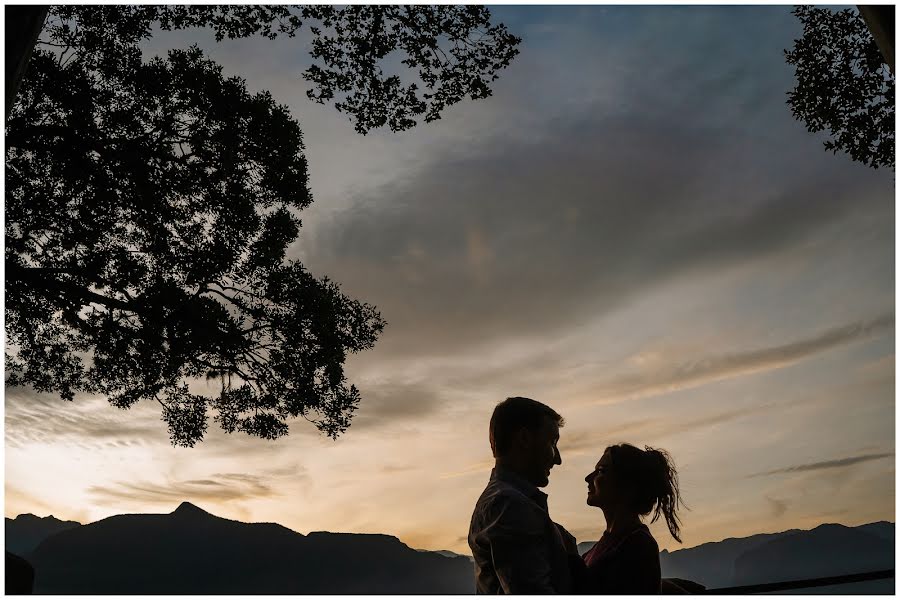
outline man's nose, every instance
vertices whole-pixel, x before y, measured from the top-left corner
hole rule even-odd
[[[555,459],[554,464],[558,465],[562,465],[561,455],[558,449],[555,449]]]
[[[589,474],[585,476],[584,480],[586,481],[584,482],[590,483],[592,478],[593,473],[589,473]]]

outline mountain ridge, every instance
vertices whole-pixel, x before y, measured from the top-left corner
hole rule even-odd
[[[46,538],[56,533],[69,529],[81,526],[80,522],[61,520],[51,515],[44,517],[39,517],[31,513],[23,513],[12,519],[5,517],[5,528],[6,550],[19,556],[26,557]]]
[[[847,525],[839,523],[822,523],[811,529],[806,530],[794,528],[776,532],[763,532],[743,537],[736,537],[732,536],[719,540],[703,542],[694,546],[672,550],[664,549],[660,551],[660,555],[696,550],[710,545],[743,540],[757,536],[776,536],[794,532],[809,531],[824,525],[840,525],[846,527],[858,529],[867,529],[882,526],[889,526],[891,530],[891,540],[894,524],[893,522],[881,520],[858,525]],[[82,525],[79,521],[61,520],[51,515],[40,517],[32,513],[22,513],[13,518],[5,517],[7,523],[26,519],[33,520],[44,520],[51,519],[56,522],[78,526]],[[245,522],[225,518],[208,512],[188,501],[182,501],[170,514],[177,513],[181,510],[195,510],[210,516],[239,523]],[[416,549],[423,552],[445,553],[448,555],[471,558],[470,555],[444,549],[435,550],[423,549]],[[351,532],[312,531],[309,533],[328,533],[332,534],[345,533],[352,535],[381,535],[400,540],[395,536],[388,534],[358,534]],[[595,544],[597,540],[578,542],[579,553],[583,553]],[[116,516],[122,516],[134,514],[167,514],[165,513],[124,513]],[[304,535],[278,523],[270,523],[295,532],[299,535]],[[268,522],[255,522],[252,524],[264,524]]]
[[[11,550],[23,530],[33,543],[34,532],[25,531],[30,524],[45,535],[27,558],[36,566],[35,593],[230,593],[316,594],[321,593],[472,593],[474,586],[472,557],[454,552],[413,549],[392,535],[313,531],[305,535],[276,523],[246,523],[214,515],[189,502],[182,502],[171,513],[114,515],[86,525],[28,514],[7,520],[7,550]],[[694,580],[712,588],[893,568],[894,522],[878,521],[852,527],[828,522],[807,530],[796,529],[703,543],[689,548],[659,552],[663,576]],[[833,590],[838,592],[887,593],[893,590],[893,580],[858,583],[858,587]],[[842,568],[840,556],[849,548],[855,557]],[[582,554],[595,542],[579,543]],[[352,565],[352,577],[347,577],[348,565]],[[166,573],[164,580],[154,573]]]
[[[303,535],[276,523],[247,523],[221,518],[189,503],[183,503],[169,514],[132,514],[116,515],[52,535],[39,544],[30,557],[35,569],[35,594],[306,594],[335,593],[348,594],[471,593],[475,590],[471,564],[465,558],[449,558],[433,552],[420,553],[390,535],[318,532]]]

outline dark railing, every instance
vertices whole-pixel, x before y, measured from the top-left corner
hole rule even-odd
[[[708,589],[700,593],[704,594],[729,595],[762,593],[780,591],[836,585],[866,581],[894,578],[895,574],[894,569],[829,577],[789,581],[721,588]]]

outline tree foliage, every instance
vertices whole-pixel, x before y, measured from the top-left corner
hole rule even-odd
[[[164,29],[211,25],[218,37],[294,35],[305,19],[320,19],[337,37],[316,30],[313,57],[323,56],[327,67],[313,72],[315,98],[325,101],[340,91],[349,94],[338,106],[353,117],[360,132],[385,124],[399,130],[413,125],[418,114],[432,121],[443,108],[463,98],[488,95],[483,75],[499,65],[483,57],[484,47],[456,54],[455,72],[423,58],[441,35],[456,39],[485,24],[485,9],[461,7],[365,7],[296,9],[282,6],[57,6],[34,56],[6,125],[6,283],[7,385],[26,385],[70,400],[79,392],[103,394],[117,407],[127,408],[142,400],[158,400],[173,443],[190,447],[203,438],[210,415],[224,429],[272,439],[287,433],[289,417],[304,417],[333,438],[345,431],[361,396],[346,380],[343,367],[347,354],[371,348],[385,324],[375,308],[345,296],[329,278],[318,279],[285,253],[300,231],[298,212],[312,202],[298,121],[267,92],[249,93],[242,78],[228,77],[197,48],[169,50],[167,57],[143,61],[138,45],[156,25]],[[409,59],[434,93],[416,101],[415,87],[399,88],[375,66],[391,44],[416,54]],[[369,35],[367,48],[359,36],[375,19],[391,33]],[[417,19],[426,19],[433,29],[418,29]],[[401,17],[414,29],[403,32]]]
[[[339,8],[333,6],[247,5],[152,5],[107,7],[89,6],[54,7],[53,14],[65,23],[78,23],[64,35],[84,51],[109,56],[107,52],[149,37],[155,24],[164,30],[211,26],[218,40],[260,35],[273,39],[279,35],[294,36],[306,25],[313,35],[310,55],[315,62],[301,74],[313,85],[306,96],[319,103],[330,102],[353,120],[357,131],[364,134],[373,128],[388,126],[395,132],[415,126],[419,117],[429,122],[439,119],[444,109],[464,99],[482,99],[491,95],[490,85],[518,54],[519,38],[509,33],[504,24],[491,24],[489,10],[483,6],[442,6],[352,5]],[[395,56],[408,75],[406,82],[399,74],[390,74],[390,58]]]
[[[793,11],[803,25],[803,36],[795,42],[793,49],[785,52],[787,62],[796,68],[797,85],[789,94],[788,102],[794,116],[805,123],[810,132],[828,131],[829,139],[823,142],[827,150],[845,152],[853,159],[875,168],[886,166],[894,167],[895,98],[894,93],[894,79],[865,22],[855,10],[849,9],[838,11],[810,6],[796,6]]]

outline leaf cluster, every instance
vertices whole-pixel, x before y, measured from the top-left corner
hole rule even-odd
[[[57,21],[54,36],[68,38],[83,51],[101,57],[151,36],[153,26],[166,30],[200,27],[212,27],[217,40],[261,35],[273,39],[280,35],[295,36],[305,24],[312,34],[311,58],[316,61],[301,74],[312,85],[306,96],[319,103],[329,102],[350,118],[359,134],[387,125],[395,133],[415,126],[421,117],[427,122],[439,119],[443,110],[465,99],[482,99],[491,95],[490,85],[517,55],[521,39],[509,33],[504,24],[492,24],[489,10],[483,6],[452,6],[351,5],[343,7],[320,5],[199,5],[79,6],[71,5],[52,8]],[[397,59],[405,77],[391,72],[386,63]],[[69,28],[62,37],[61,28]]]
[[[805,123],[810,132],[827,131],[829,138],[823,143],[829,151],[846,153],[854,160],[875,168],[886,166],[893,168],[895,159],[894,79],[862,17],[852,8],[838,11],[810,6],[797,6],[792,11],[803,24],[803,34],[789,51],[785,51],[787,62],[796,68],[796,86],[788,95],[788,103],[795,117]]]
[[[411,128],[422,115],[427,123],[436,120],[444,109],[466,98],[481,99],[491,95],[490,84],[518,53],[519,38],[509,33],[503,24],[491,25],[489,10],[483,6],[432,6],[352,5],[341,8],[324,5],[303,7],[302,15],[321,24],[311,27],[314,36],[311,55],[326,66],[311,65],[302,75],[315,86],[307,92],[308,97],[320,103],[336,99],[335,108],[353,116],[357,131],[361,133],[387,124],[393,132]],[[416,71],[424,90],[420,93],[419,82],[404,83],[398,75],[387,75],[381,65],[384,59],[394,52],[404,55],[401,64]]]

